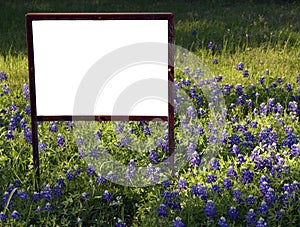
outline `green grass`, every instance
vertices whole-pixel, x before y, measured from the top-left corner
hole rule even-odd
[[[259,109],[261,103],[265,103],[274,96],[287,109],[291,93],[284,90],[285,83],[291,83],[294,94],[298,95],[296,79],[300,71],[300,1],[282,1],[270,0],[262,2],[257,0],[224,0],[199,1],[193,0],[163,1],[80,0],[68,1],[55,0],[51,1],[35,0],[0,1],[0,72],[5,72],[8,77],[8,85],[11,89],[11,96],[0,96],[0,111],[7,108],[16,102],[20,111],[25,117],[29,126],[30,119],[24,112],[26,102],[22,99],[23,85],[28,83],[28,74],[26,42],[25,14],[31,12],[153,12],[158,11],[173,12],[175,16],[175,44],[193,51],[208,67],[215,76],[222,75],[223,79],[220,84],[244,84],[245,91],[254,102],[254,107]],[[74,181],[68,182],[62,200],[55,199],[52,204],[58,207],[49,216],[45,213],[36,214],[32,211],[37,208],[35,203],[24,204],[21,200],[16,199],[16,209],[21,212],[23,208],[20,226],[36,225],[61,226],[75,225],[77,218],[84,218],[91,223],[106,226],[113,226],[119,217],[134,226],[169,226],[177,215],[182,217],[187,226],[204,225],[213,224],[202,214],[204,204],[197,196],[196,200],[188,190],[181,191],[182,211],[170,211],[170,216],[165,219],[157,217],[157,208],[162,201],[161,194],[166,189],[160,185],[146,188],[129,188],[109,183],[99,187],[91,183],[92,178],[82,173]],[[17,128],[15,141],[6,140],[5,136],[10,118],[10,114],[0,114],[0,197],[14,179],[21,179],[23,189],[32,192],[34,176],[30,144],[23,140],[23,129]],[[84,161],[79,158],[72,131],[62,122],[58,124],[59,132],[63,133],[66,139],[66,147],[58,147],[55,142],[57,133],[49,133],[49,124],[45,123],[39,127],[39,138],[49,144],[49,152],[41,152],[41,174],[42,182],[54,185],[57,178],[64,175],[69,168],[73,171],[79,166],[84,167]],[[244,124],[246,116],[258,122],[258,129],[250,129],[256,137],[263,128],[271,125],[279,134],[280,141],[285,137],[284,128],[276,124],[276,115],[263,116],[255,115],[245,106],[228,109],[229,116],[237,115],[240,119],[237,123],[232,123],[228,117],[228,133],[240,133],[233,129],[234,124]],[[228,155],[228,147],[223,146],[219,157],[221,172],[211,171],[219,176],[216,183],[220,184],[231,162],[235,162],[237,171],[240,175],[242,166],[247,166],[253,171],[254,164],[249,159],[249,149],[242,151],[248,161],[238,167],[234,155]],[[282,178],[272,179],[271,185],[279,192],[283,183],[290,183],[295,180],[300,181],[299,168],[299,160],[287,156],[283,152],[290,152],[289,147],[275,151],[286,157],[286,164],[290,165],[291,171]],[[277,207],[272,207],[270,221],[279,226],[295,226],[299,218],[299,211],[295,208],[300,205],[297,199],[294,205],[285,210],[285,215],[282,221],[274,220]],[[250,207],[244,207],[233,200],[227,190],[222,199],[210,193],[209,196],[215,200],[218,213],[226,216],[226,210],[232,205],[238,206],[244,216]],[[183,175],[191,186],[195,183],[205,181],[207,170],[195,175],[189,169],[184,169],[178,176],[171,179],[172,183],[171,190],[177,187],[178,178]],[[266,169],[265,172],[255,171],[255,183],[247,187],[237,182],[233,183],[247,195],[251,192],[258,196],[259,192],[257,183],[261,174],[269,174]],[[113,194],[122,196],[121,204],[109,206],[101,201],[101,195],[108,188]],[[113,134],[112,125],[102,124],[105,142],[113,147],[116,139]],[[116,149],[111,153],[123,159],[125,163],[136,156],[125,149],[121,150]],[[291,125],[299,137],[300,133],[299,120],[293,122],[287,111],[282,117],[287,125]],[[243,71],[237,71],[235,66],[241,61],[249,71],[249,78],[243,78]],[[282,78],[283,84],[265,93],[266,86],[276,81],[278,77]],[[237,95],[232,92],[226,99],[227,108],[231,103],[236,103]],[[81,193],[87,191],[91,193],[90,200],[85,204],[81,198]],[[142,154],[138,164],[148,165],[148,154]],[[255,91],[261,96],[256,99],[248,87],[251,83],[256,85]],[[264,75],[266,85],[260,85],[258,81]],[[208,50],[207,46],[210,41],[214,44],[214,50]],[[231,222],[232,226],[243,225],[245,220],[237,223]],[[140,126],[134,125],[135,129],[143,134]],[[213,64],[213,59],[218,59],[219,64]],[[269,69],[269,76],[264,73],[265,69]],[[10,226],[16,226],[14,222],[10,220]],[[207,138],[202,138],[203,147]],[[180,79],[186,76],[179,74]],[[196,35],[191,34],[196,29]],[[203,117],[205,125],[207,119]],[[259,205],[256,201],[255,208]],[[39,205],[45,205],[42,201]],[[264,156],[270,155],[266,152]],[[258,144],[258,149],[262,149]]]

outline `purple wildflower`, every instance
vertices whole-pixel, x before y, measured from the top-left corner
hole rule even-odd
[[[102,196],[102,198],[104,202],[108,202],[108,201],[112,200],[113,197],[111,193],[107,190],[106,189]]]

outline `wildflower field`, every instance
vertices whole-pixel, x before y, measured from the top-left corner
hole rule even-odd
[[[248,1],[214,0],[205,2],[188,0],[170,1],[105,0],[49,1],[12,0],[0,2],[0,203],[0,226],[178,226],[300,226],[300,126],[299,122],[300,106],[300,1]],[[174,164],[183,166],[170,177],[165,177],[157,164],[166,163],[168,155],[168,144],[167,125],[160,122],[96,122],[92,127],[86,126],[87,133],[78,133],[85,122],[43,122],[38,125],[41,183],[38,191],[35,187],[36,177],[34,170],[31,141],[31,131],[25,22],[25,14],[31,12],[155,12],[173,12],[175,17],[175,44],[193,53],[203,64],[199,65],[185,64],[183,70],[175,69],[175,87],[177,91],[175,101],[175,146],[183,148],[175,158]],[[92,163],[86,160],[97,159],[101,166],[110,164],[106,157],[112,157],[127,168],[123,177],[117,168],[104,174]],[[190,105],[181,108],[180,103],[185,99],[190,100]],[[136,181],[144,183],[146,187],[133,187]],[[207,98],[204,88],[210,88],[212,96]],[[204,77],[207,70],[211,73],[212,78]],[[120,184],[116,179],[121,177],[125,181]],[[91,144],[91,140],[97,141],[96,145]]]

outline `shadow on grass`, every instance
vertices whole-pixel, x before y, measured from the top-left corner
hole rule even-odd
[[[200,48],[205,48],[210,41],[215,42],[218,50],[224,48],[224,40],[227,40],[227,50],[234,52],[238,47],[242,47],[248,44],[254,47],[270,39],[270,33],[274,33],[275,44],[277,39],[283,41],[289,38],[291,42],[297,42],[300,38],[300,25],[298,18],[300,11],[300,6],[299,2],[293,1],[287,1],[272,0],[261,3],[260,1],[214,0],[210,2],[204,2],[189,0],[183,0],[171,2],[154,0],[150,1],[127,0],[125,5],[124,2],[119,0],[95,0],[87,1],[83,0],[71,1],[61,1],[57,0],[49,1],[27,0],[13,0],[9,1],[1,1],[0,6],[0,54],[20,52],[27,54],[26,43],[25,14],[29,12],[154,12],[156,11],[173,12],[175,16],[175,40],[176,44],[192,50],[196,50]],[[245,34],[250,34],[247,41]],[[196,30],[196,35],[192,31]]]

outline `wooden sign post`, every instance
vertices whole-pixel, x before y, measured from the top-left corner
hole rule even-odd
[[[103,120],[108,121],[126,120],[133,121],[149,121],[157,119],[168,121],[169,139],[169,153],[174,152],[174,100],[173,89],[174,77],[173,54],[172,46],[173,42],[174,18],[172,13],[28,13],[26,17],[29,72],[33,157],[34,168],[36,172],[38,186],[40,180],[37,121],[68,121],[72,120],[93,121]],[[136,70],[121,73],[115,80],[111,80],[103,90],[101,99],[91,98],[91,104],[94,104],[94,108],[87,108],[77,109],[74,113],[74,104],[78,95],[78,91],[83,85],[89,90],[96,89],[95,85],[98,81],[84,80],[87,73],[101,59],[113,52],[128,46],[142,43],[149,43],[150,47],[154,43],[160,43],[165,44],[167,48],[159,48],[157,52],[151,55],[164,59],[167,64],[160,66],[153,64],[136,67]],[[130,113],[122,112],[123,107],[113,111],[114,105],[124,87],[137,82],[142,79],[151,79],[166,80],[168,85],[165,90],[159,92],[168,98],[166,103],[154,101]],[[144,53],[141,47],[140,52],[131,52],[123,57],[124,63],[136,54],[146,57],[150,55],[148,47]],[[107,62],[114,67],[122,64],[122,59],[118,59],[118,64],[111,61]],[[155,92],[158,88],[154,86],[151,90]],[[87,92],[87,104],[89,101],[89,93]],[[99,79],[103,75],[99,71]]]

